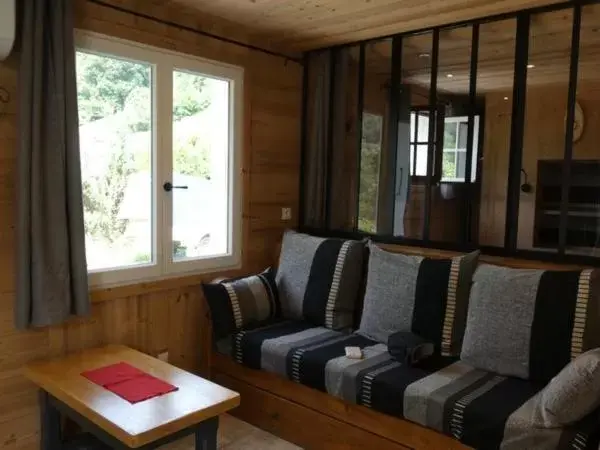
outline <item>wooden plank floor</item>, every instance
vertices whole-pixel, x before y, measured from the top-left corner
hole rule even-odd
[[[219,450],[301,450],[301,448],[280,439],[262,430],[228,415],[225,415],[220,417],[219,438]],[[161,448],[160,450],[194,450],[194,444],[193,437],[189,437]]]

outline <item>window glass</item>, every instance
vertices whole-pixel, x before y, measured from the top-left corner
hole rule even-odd
[[[506,203],[511,127],[516,33],[516,19],[500,21],[485,23],[480,26],[478,67],[477,78],[477,95],[479,106],[484,113],[480,129],[484,132],[481,144],[482,153],[477,161],[480,167],[480,196],[472,200],[479,205],[478,231],[479,245],[504,247],[506,212]]]
[[[231,175],[239,173],[239,126],[241,119],[242,70],[179,54],[78,31],[76,57],[83,200],[87,258],[91,285],[130,283],[144,279],[163,277],[176,273],[196,272],[235,267],[240,263],[241,228],[239,178]]]
[[[226,254],[228,250],[229,213],[228,208],[229,104],[229,82],[189,72],[175,71],[173,81],[173,166],[172,183],[175,187],[172,192],[173,204],[172,252],[174,260],[179,260]]]
[[[394,162],[389,160],[386,143],[385,127],[389,125],[384,121],[389,112],[389,88],[391,81],[391,69],[392,43],[391,38],[372,42],[365,45],[365,64],[363,98],[362,125],[362,133],[360,157],[361,177],[360,175],[358,230],[379,234],[392,213],[379,205],[390,205],[389,198],[395,194],[389,187],[393,171],[389,170],[394,168]]]
[[[555,212],[560,209],[560,199],[553,199],[553,192],[561,190],[562,175],[565,140],[565,116],[568,93],[572,23],[573,14],[571,9],[532,15],[529,38],[529,52],[527,64],[527,84],[523,144],[521,183],[528,183],[538,187],[527,192],[521,191],[519,207],[518,226],[518,248],[557,252],[558,247],[560,215]]]
[[[89,270],[94,271],[119,267],[147,264],[153,262],[152,225],[152,151],[153,147],[152,94],[153,69],[151,65],[119,58],[78,51],[76,55],[81,163],[82,173],[84,218],[86,234],[86,256]]]
[[[427,174],[428,160],[430,120],[429,99],[431,84],[433,32],[429,32],[421,34],[402,37],[402,67],[401,81],[405,105],[410,111],[410,135],[399,134],[398,139],[408,150],[407,154],[399,153],[398,160],[402,174],[409,174],[403,178],[403,183],[399,188],[397,193],[399,198],[396,216],[395,235],[419,240],[423,235],[425,194],[424,179]]]

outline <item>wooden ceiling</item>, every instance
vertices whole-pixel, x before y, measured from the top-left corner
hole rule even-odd
[[[567,84],[569,79],[572,20],[572,8],[532,16],[530,27],[528,85]],[[513,89],[516,19],[481,24],[478,66],[477,87],[479,93]],[[468,93],[472,30],[471,26],[440,31],[438,89],[445,92],[463,94]],[[580,50],[579,80],[600,80],[600,3],[583,7]],[[403,38],[402,82],[428,88],[430,83],[432,33]],[[382,80],[391,73],[391,40],[381,40],[368,45],[366,51],[366,64],[370,73],[378,73]]]
[[[252,42],[261,42],[269,48],[278,48],[283,51],[296,52],[319,48],[445,24],[560,2],[562,0],[165,0],[164,4],[190,9],[195,9],[198,13],[223,20],[230,24],[238,24],[240,30],[249,35]]]

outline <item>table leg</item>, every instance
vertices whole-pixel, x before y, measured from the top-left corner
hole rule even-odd
[[[48,395],[43,389],[40,393],[41,432],[41,441],[40,450],[58,450],[62,448],[61,416],[58,410],[50,404]]]
[[[195,446],[196,450],[217,450],[217,440],[219,420],[217,416],[202,423],[200,429],[199,427],[195,433]]]

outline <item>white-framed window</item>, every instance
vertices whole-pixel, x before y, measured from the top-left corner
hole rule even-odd
[[[237,267],[241,264],[241,172],[243,73],[242,68],[88,32],[78,31],[76,52],[81,162],[87,259],[91,285],[121,284],[133,281]]]
[[[446,182],[466,182],[465,176],[467,156],[468,126],[468,116],[461,117],[448,117],[444,119],[444,140],[442,160],[442,176],[441,181]],[[474,116],[473,152],[471,170],[471,182],[476,179],[478,155],[478,146],[479,116]]]

